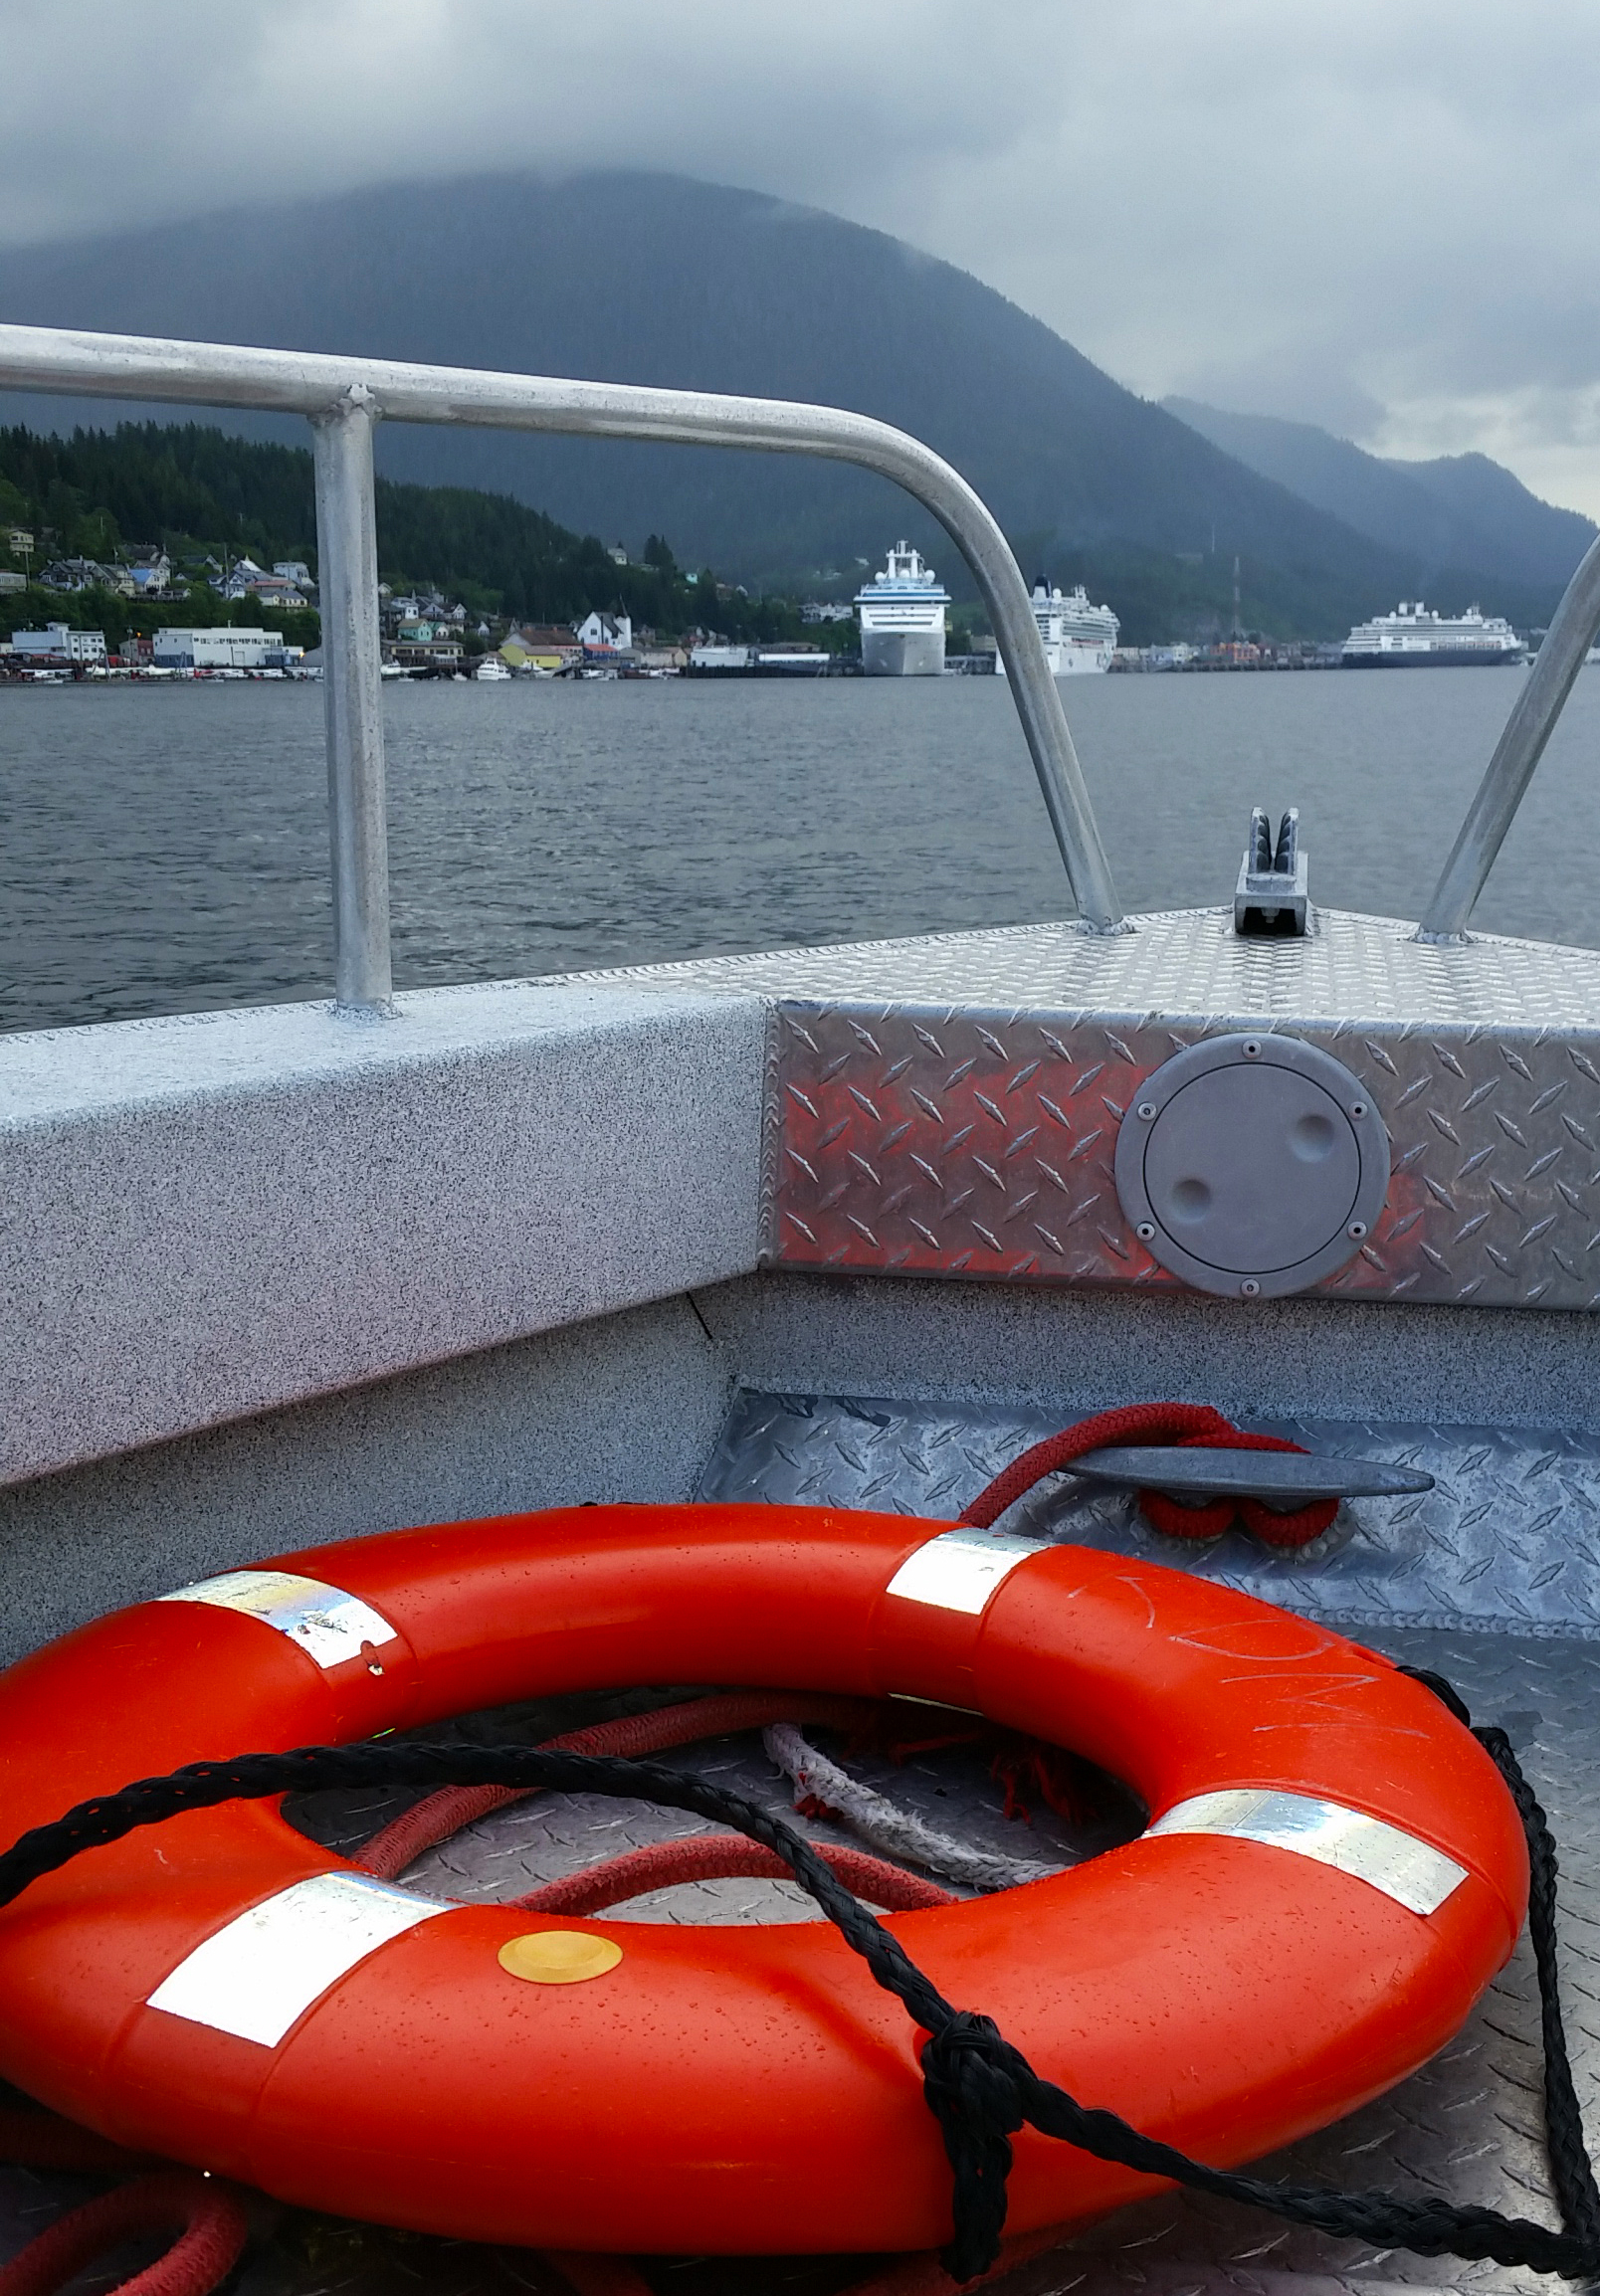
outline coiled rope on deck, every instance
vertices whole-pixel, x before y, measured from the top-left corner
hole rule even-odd
[[[1202,2164],[1042,2078],[988,2017],[949,2003],[799,1832],[746,1798],[657,1764],[549,1750],[392,1742],[312,1748],[195,1764],[81,1804],[57,1821],[32,1829],[0,1856],[0,1907],[83,1852],[179,1814],[235,1801],[332,1789],[487,1787],[583,1792],[648,1800],[727,1825],[775,1852],[868,1968],[928,2035],[919,2052],[926,2099],[939,2124],[951,2168],[953,2236],[942,2257],[953,2279],[964,2282],[986,2272],[1000,2250],[1014,2134],[1026,2125],[1107,2162],[1272,2212],[1290,2222],[1429,2256],[1453,2255],[1580,2279],[1600,2277],[1600,2196],[1588,2157],[1566,2045],[1555,1975],[1556,1856],[1545,1818],[1502,1730],[1475,1731],[1505,1780],[1524,1821],[1533,1875],[1529,1917],[1543,2008],[1547,2136],[1561,2230],[1474,2205],[1267,2182]],[[1466,1707],[1442,1678],[1418,1672],[1418,1678],[1471,1728]]]
[[[914,1814],[855,1778],[808,1743],[794,1724],[780,1721],[763,1729],[763,1746],[773,1762],[793,1782],[805,1806],[813,1802],[841,1819],[877,1849],[896,1859],[914,1863],[973,1889],[991,1893],[1050,1877],[1061,1868],[973,1848],[927,1824]]]

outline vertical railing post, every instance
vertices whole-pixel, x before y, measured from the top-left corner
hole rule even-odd
[[[1600,626],[1600,540],[1592,544],[1570,580],[1513,706],[1415,936],[1419,941],[1448,944],[1465,940],[1468,921]]]
[[[393,1009],[373,463],[375,407],[366,387],[355,384],[324,412],[312,417],[330,829],[336,1007],[352,1015],[383,1015]]]
[[[1129,931],[1115,888],[1061,696],[1041,644],[1029,593],[1002,537],[999,549],[980,557],[958,534],[954,537],[977,573],[1023,731],[1083,927],[1102,936]]]

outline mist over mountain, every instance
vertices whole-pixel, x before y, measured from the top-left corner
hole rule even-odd
[[[1463,604],[1468,586],[1516,619],[1545,618],[1563,576],[1503,562],[1494,580],[1419,545],[1359,530],[1346,507],[1335,515],[1114,382],[1058,335],[973,278],[875,231],[749,193],[659,174],[607,172],[552,181],[525,174],[382,188],[0,255],[0,317],[17,320],[830,401],[885,418],[922,437],[963,471],[999,516],[1028,572],[1084,581],[1117,608],[1130,641],[1226,628],[1237,555],[1249,626],[1331,637],[1431,577],[1442,604]],[[965,590],[952,546],[887,480],[800,458],[393,426],[379,432],[380,467],[394,478],[502,490],[575,528],[636,549],[651,530],[667,535],[679,558],[742,580],[853,583],[900,532],[933,549],[939,571]],[[0,419],[56,427],[159,416],[159,410],[0,395]],[[217,414],[220,428],[303,442],[303,425]],[[1440,501],[1441,532],[1479,530],[1472,518]]]
[[[1457,564],[1470,536],[1481,537],[1485,549],[1481,562],[1529,579],[1567,579],[1600,530],[1583,514],[1549,503],[1534,495],[1511,472],[1478,452],[1417,462],[1389,461],[1386,467],[1422,487],[1458,521]]]
[[[1537,584],[1564,583],[1595,536],[1597,527],[1579,513],[1546,503],[1530,492],[1512,474],[1479,453],[1419,462],[1378,458],[1316,426],[1264,416],[1238,414],[1180,397],[1168,397],[1162,405],[1216,446],[1386,547],[1419,559],[1429,580],[1443,570]]]

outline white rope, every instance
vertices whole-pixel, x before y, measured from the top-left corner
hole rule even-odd
[[[1060,1868],[976,1850],[924,1824],[917,1817],[853,1777],[810,1745],[797,1726],[779,1723],[763,1730],[763,1743],[770,1758],[795,1783],[797,1803],[811,1796],[869,1844],[889,1855],[988,1893],[1045,1878]]]

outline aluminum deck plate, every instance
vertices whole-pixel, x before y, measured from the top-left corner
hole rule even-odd
[[[1241,1532],[1196,1544],[1160,1536],[1145,1523],[1129,1494],[1056,1476],[1039,1485],[1006,1517],[1007,1527],[1169,1563],[1295,1611],[1354,1628],[1469,1626],[1531,1635],[1600,1637],[1600,1436],[1535,1430],[1262,1419],[1256,1426],[1319,1452],[1370,1457],[1430,1471],[1436,1488],[1411,1498],[1345,1500],[1328,1532],[1300,1552],[1274,1553]],[[700,1488],[700,1498],[834,1505],[951,1519],[1011,1460],[1079,1415],[911,1401],[765,1395],[744,1390],[736,1399]]]
[[[766,1258],[801,1268],[1173,1290],[1121,1209],[1111,1163],[1117,1131],[1142,1079],[1199,1039],[1246,1027],[1296,1034],[1350,1068],[1392,1140],[1389,1202],[1350,1259],[1306,1294],[1589,1311],[1600,1298],[1600,954],[1485,935],[1455,947],[1424,946],[1406,923],[1315,907],[1305,939],[1240,938],[1226,909],[1149,913],[1103,939],[1062,923],[722,958],[595,976],[666,988],[695,986],[760,996],[770,1011],[764,1209]]]
[[[1312,905],[1310,933],[1303,939],[1248,938],[1235,933],[1231,907],[1150,912],[1131,917],[1127,933],[1098,937],[1067,921],[703,958],[567,977],[722,988],[786,1002],[936,1006],[989,1012],[1046,1009],[1132,1020],[1152,1015],[1216,1029],[1279,1017],[1314,1025],[1518,1030],[1535,1035],[1600,1031],[1600,951],[1475,932],[1462,946],[1423,945],[1411,922]]]

